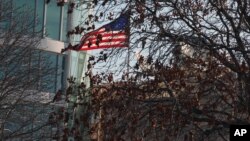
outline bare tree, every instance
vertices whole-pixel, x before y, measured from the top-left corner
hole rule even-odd
[[[89,61],[89,70],[86,74],[91,80],[92,87],[84,94],[79,91],[78,95],[85,95],[87,93],[91,100],[89,108],[86,113],[82,112],[82,118],[90,112],[94,113],[95,122],[90,130],[97,134],[96,140],[206,140],[229,140],[229,124],[249,124],[250,95],[250,81],[249,68],[250,64],[249,31],[249,17],[250,3],[246,0],[241,1],[223,0],[182,0],[150,1],[142,0],[120,1],[105,1],[93,1],[98,10],[97,13],[89,17],[88,21],[94,20],[113,19],[123,11],[130,10],[131,12],[130,46],[128,51],[132,54],[134,52],[139,51],[138,60],[130,58],[131,62],[129,70],[129,74],[125,73],[120,82],[114,81],[112,74],[103,73],[94,75],[91,70],[100,60],[104,60],[113,65],[121,57],[127,49],[119,48],[107,50],[101,53],[99,58],[91,58]],[[79,119],[84,123],[90,120],[87,118]],[[113,12],[118,8],[122,10],[117,13]],[[125,63],[122,59],[119,63]],[[90,26],[85,24],[80,26]],[[123,71],[120,67],[118,71]]]
[[[50,108],[47,94],[40,92],[50,88],[48,88],[51,79],[50,75],[55,74],[55,68],[52,68],[49,61],[38,48],[41,38],[41,29],[40,30],[35,29],[35,22],[32,14],[32,9],[28,9],[23,7],[14,7],[11,0],[0,0],[0,59],[0,126],[0,140],[25,139],[36,139],[49,137],[49,124],[47,121],[51,106]]]

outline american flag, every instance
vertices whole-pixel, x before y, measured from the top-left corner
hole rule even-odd
[[[88,50],[106,48],[124,47],[128,47],[129,27],[129,18],[128,14],[122,14],[122,15],[110,23],[105,25],[94,31],[88,33],[83,36],[77,50]]]

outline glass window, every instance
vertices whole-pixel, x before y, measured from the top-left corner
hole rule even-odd
[[[77,80],[77,82],[81,83],[80,82],[82,81],[82,77],[84,76],[82,76],[85,63],[87,62],[85,62],[85,58],[86,54],[83,52],[77,52],[79,53],[79,57],[78,60],[79,58],[78,65]]]
[[[36,30],[37,32],[42,30],[43,23],[44,19],[42,18],[44,18],[43,13],[44,15],[44,0],[36,0],[36,22],[35,20],[36,24]]]
[[[62,89],[64,81],[64,76],[63,78],[64,73],[63,66],[63,58],[66,57],[62,54],[53,53],[53,52],[42,51],[41,54],[41,59],[44,58],[44,59],[46,58],[47,63],[44,65],[49,65],[49,69],[50,69],[48,73],[43,75],[42,74],[41,83],[41,87],[43,91],[45,91],[54,93],[60,89]]]
[[[0,32],[3,32],[7,30],[10,26],[10,24],[12,16],[12,11],[11,11],[12,9],[11,8],[13,4],[8,2],[9,1],[1,1],[0,8],[1,12],[0,13]]]
[[[71,51],[70,62],[70,68],[68,69],[70,69],[69,73],[70,71],[70,76],[77,77],[77,72],[78,68],[77,70],[78,66],[78,53],[75,51]]]
[[[76,82],[79,83],[83,80],[82,78],[83,76],[82,77],[83,73],[83,70],[86,64],[86,62],[85,58],[86,54],[83,52],[81,52],[71,51],[70,58],[70,65],[69,70],[70,68],[69,72],[70,72],[69,76],[72,76],[76,78]]]
[[[57,90],[62,89],[63,85],[63,70],[64,72],[63,67],[63,59],[64,55],[60,54],[58,54],[58,61],[57,65],[58,63],[57,70],[57,89],[56,87]]]
[[[46,32],[47,36],[53,39],[59,40],[60,28],[60,9],[61,7],[57,5],[56,1],[50,1],[47,5],[47,12],[46,19],[47,17],[46,23],[47,21],[46,26]]]
[[[15,23],[20,23],[16,26],[18,26],[17,30],[19,30],[24,29],[30,31],[28,32],[33,32],[34,28],[35,12],[35,0],[13,0],[13,14],[14,12],[13,21]],[[33,18],[30,18],[31,17]]]
[[[15,8],[20,7],[27,8],[34,11],[35,9],[35,0],[16,0],[12,1],[14,2],[14,7],[17,7]]]
[[[41,52],[41,60],[47,58],[47,60],[45,61],[47,61],[46,65],[49,65],[49,71],[46,73],[48,74],[42,75],[41,82],[41,87],[43,91],[54,92],[56,91],[56,81],[57,65],[56,67],[57,63],[57,54],[51,52],[43,51],[45,52]]]
[[[29,17],[33,17],[29,19],[33,24],[33,26],[30,30],[31,32],[35,31],[37,32],[42,31],[43,22],[44,4],[44,0],[13,0],[13,3],[14,17],[17,16],[21,16],[17,14],[21,12],[23,12],[29,14]],[[16,21],[17,21],[16,17],[15,20]]]
[[[63,25],[62,36],[62,40],[65,42],[67,42],[67,36],[66,36],[68,31],[67,27],[67,23],[68,13],[67,14],[68,10],[68,6],[69,5],[65,4],[63,10],[64,10],[63,13]]]
[[[29,53],[31,54],[30,57],[29,61],[30,63],[30,69],[29,67],[30,71],[30,79],[34,79],[32,80],[36,82],[32,83],[34,84],[33,88],[35,89],[39,89],[39,83],[41,78],[40,75],[41,75],[40,62],[41,61],[40,58],[41,51],[36,49],[35,50],[31,50],[33,51]]]

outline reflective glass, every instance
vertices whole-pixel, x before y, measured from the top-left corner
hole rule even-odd
[[[63,57],[65,57],[61,54],[58,54],[58,60],[56,61],[58,61],[57,65],[58,63],[57,70],[57,87],[56,88],[57,90],[62,89],[63,83],[63,73],[64,75],[63,70],[63,63],[62,65],[63,61]]]
[[[43,91],[54,92],[56,91],[56,70],[57,60],[57,56],[56,54],[51,52],[43,51],[41,54],[42,58],[46,58],[48,59],[47,64],[48,65],[49,65],[51,69],[50,70],[47,75],[42,76],[41,81],[41,86]]]
[[[47,12],[46,19],[47,17],[46,24],[46,33],[48,37],[54,39],[59,40],[60,28],[60,9],[61,7],[57,5],[56,1],[50,1],[47,5]]]
[[[0,12],[1,10],[0,15],[0,32],[4,32],[5,31],[9,28],[12,15],[12,11],[11,11],[10,7],[12,7],[12,3],[7,2],[9,1],[3,0],[2,0],[0,4]]]
[[[62,41],[67,42],[67,36],[66,36],[68,31],[67,28],[67,22],[68,12],[67,14],[68,10],[68,6],[69,5],[65,4],[63,10],[63,26],[62,37]]]
[[[37,1],[36,4],[37,4],[36,7],[36,31],[41,31],[42,29],[43,24],[43,20],[44,16],[43,17],[44,11],[44,0],[35,0]]]
[[[34,28],[35,14],[35,0],[13,0],[13,22],[18,23],[20,23],[16,26],[18,26],[17,30],[20,30],[25,28],[26,31],[33,32]],[[31,17],[33,18],[30,18]]]
[[[33,11],[34,13],[35,7],[35,0],[13,0],[13,5],[16,7],[20,7],[29,9]]]
[[[70,74],[71,72],[70,76],[77,77],[77,73],[78,63],[78,53],[74,51],[71,51],[70,65],[71,65],[69,69],[70,69]]]
[[[85,63],[86,63],[85,60],[86,53],[82,52],[79,52],[78,68],[77,77],[77,82],[79,82],[79,84],[82,80],[82,77],[84,76],[82,76]]]

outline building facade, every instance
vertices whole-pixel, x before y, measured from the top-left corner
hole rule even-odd
[[[65,0],[61,1],[55,0],[13,0],[13,7],[20,7],[25,9],[29,9],[33,19],[33,32],[38,32],[42,31],[42,39],[41,43],[39,47],[42,51],[41,54],[45,55],[50,60],[51,64],[55,69],[54,76],[51,76],[49,86],[45,91],[54,93],[60,89],[64,89],[67,85],[67,78],[71,77],[71,76],[75,77],[77,82],[81,82],[84,72],[86,68],[86,63],[88,56],[89,56],[87,52],[78,52],[69,50],[63,54],[61,52],[62,49],[66,47],[69,43],[76,44],[80,41],[81,35],[72,35],[69,37],[67,37],[67,32],[70,31],[83,22],[87,15],[90,11],[86,9],[89,4],[80,0]],[[72,7],[69,6],[74,3],[76,8],[73,12],[69,12]],[[59,2],[63,2],[60,6]]]
[[[78,43],[80,41],[81,35],[72,35],[67,37],[67,31],[74,30],[75,26],[82,23],[89,11],[87,7],[89,5],[85,2],[80,0],[65,0],[61,1],[57,0],[0,0],[0,56],[1,60],[0,67],[0,83],[4,82],[9,72],[4,70],[12,70],[13,74],[13,78],[9,77],[11,79],[18,78],[16,82],[9,85],[15,86],[27,81],[28,83],[33,77],[38,77],[38,79],[33,79],[32,86],[24,89],[25,91],[13,93],[13,96],[9,96],[7,100],[0,100],[0,141],[6,138],[1,138],[17,130],[21,124],[20,117],[26,122],[28,118],[33,118],[34,124],[30,122],[26,127],[25,126],[21,132],[32,130],[47,122],[51,112],[67,108],[65,103],[53,103],[49,105],[47,103],[52,101],[55,93],[61,90],[65,90],[67,86],[67,78],[71,77],[75,77],[78,84],[84,80],[82,78],[85,73],[87,60],[89,55],[88,52],[78,52],[69,50],[61,54],[61,50],[68,46],[69,42],[73,45]],[[18,58],[8,56],[3,60],[1,55],[5,53],[4,49],[11,46],[7,44],[4,48],[5,41],[2,41],[4,36],[10,36],[21,29],[25,29],[19,34],[24,37],[23,41],[29,42],[32,37],[37,38],[35,35],[39,35],[38,44],[28,44],[34,47],[30,52],[23,54],[28,56],[17,55],[22,59],[22,63],[18,63]],[[25,139],[33,140],[39,135],[45,138],[39,140],[46,140],[45,136],[53,137],[51,130],[55,130],[55,135],[61,129],[52,127],[44,127],[44,135],[39,134],[43,132],[32,133],[25,136]],[[12,98],[22,97],[23,93],[29,95],[20,102],[16,104],[15,113],[11,115],[13,118],[4,119],[5,112],[7,111],[8,104],[16,100]],[[24,42],[19,45],[13,46],[13,51],[22,52],[22,49],[16,49],[20,46],[27,49]],[[50,67],[50,72],[46,74],[46,72],[42,73],[41,66],[42,65]],[[0,96],[3,92],[7,89],[0,87]],[[73,12],[69,12],[72,8],[72,3],[74,3],[75,7]],[[23,137],[19,137],[10,140],[19,140]],[[21,85],[16,90],[22,89]],[[13,63],[9,65],[7,61],[12,62]],[[28,14],[23,17],[22,13]],[[19,22],[16,27],[12,26]],[[47,60],[47,62],[42,62],[42,60]],[[58,2],[63,2],[63,4],[59,4]],[[26,30],[26,26],[30,26]],[[9,29],[14,27],[17,29]],[[4,39],[8,42],[7,38]],[[7,17],[5,19],[1,17]],[[25,75],[23,69],[25,69]],[[7,67],[4,66],[5,63]]]

